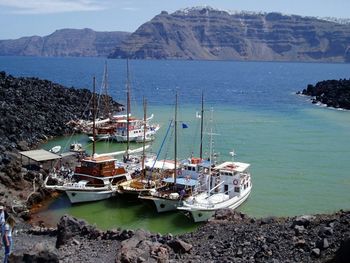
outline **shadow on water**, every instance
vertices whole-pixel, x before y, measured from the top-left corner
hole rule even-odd
[[[33,216],[35,218],[32,223],[44,222],[45,225],[54,227],[64,214],[68,214],[74,217],[86,220],[90,224],[96,225],[98,228],[106,230],[115,228],[130,229],[144,229],[151,232],[164,234],[169,233],[176,235],[196,230],[199,225],[194,223],[181,212],[175,211],[164,213],[157,213],[155,207],[150,203],[142,202],[135,198],[130,198],[117,196],[106,200],[96,202],[76,204],[72,205],[65,194],[61,194]]]

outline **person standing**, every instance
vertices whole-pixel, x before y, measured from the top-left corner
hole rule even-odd
[[[7,219],[5,224],[3,228],[3,236],[2,236],[4,248],[5,248],[5,252],[4,263],[8,263],[8,259],[12,251],[13,242],[12,237],[12,233],[15,225],[15,221],[13,217],[11,216],[10,215]]]

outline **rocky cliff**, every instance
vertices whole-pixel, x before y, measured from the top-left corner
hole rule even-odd
[[[37,36],[25,37],[13,40],[0,40],[0,55],[36,56],[76,56],[80,57],[85,56],[106,56],[112,52],[117,44],[118,44],[127,37],[128,37],[130,33],[124,32],[97,32],[90,29],[61,29],[47,36],[41,37]]]
[[[309,84],[306,89],[301,92],[297,92],[297,94],[301,94],[309,96],[312,96],[312,103],[321,103],[329,107],[340,108],[350,110],[350,80],[342,79],[339,80],[327,80],[318,82],[315,86]]]
[[[162,59],[198,59],[221,60],[250,60],[273,61],[312,61],[335,62],[350,62],[350,24],[294,15],[284,15],[277,13],[250,13],[246,12],[234,13],[215,9],[208,7],[183,9],[170,14],[164,11],[140,27],[117,47],[111,57],[117,58]]]

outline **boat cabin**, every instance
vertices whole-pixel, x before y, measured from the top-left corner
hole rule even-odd
[[[225,162],[215,167],[212,177],[211,184],[211,188],[215,188],[215,192],[221,192],[227,194],[231,197],[232,196],[239,195],[241,191],[243,191],[251,185],[249,168],[251,164],[239,162]]]
[[[87,157],[82,160],[80,166],[76,166],[75,173],[77,174],[86,175],[90,175],[96,177],[110,177],[115,175],[127,173],[124,167],[120,166],[116,163],[116,159],[106,156],[104,157]]]

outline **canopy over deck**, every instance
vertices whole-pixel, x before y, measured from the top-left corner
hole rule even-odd
[[[61,156],[48,151],[47,150],[39,149],[40,150],[36,150],[24,151],[20,152],[21,155],[26,157],[37,162],[40,162],[53,160],[60,159],[61,157]]]

